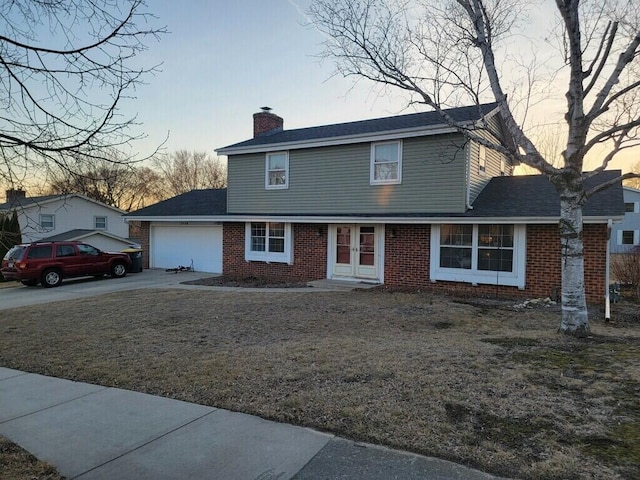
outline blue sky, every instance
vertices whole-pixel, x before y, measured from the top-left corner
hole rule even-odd
[[[136,100],[127,105],[126,111],[136,112],[148,137],[140,146],[142,151],[162,142],[169,131],[166,150],[188,149],[209,151],[250,138],[252,134],[252,114],[267,105],[284,118],[286,129],[393,115],[414,110],[404,110],[407,104],[397,94],[381,96],[372,85],[332,76],[333,66],[330,61],[320,62],[318,56],[323,38],[319,32],[305,25],[305,19],[302,13],[308,6],[308,0],[271,0],[205,1],[149,0],[148,7],[170,31],[157,42],[148,42],[149,49],[142,58],[146,64],[163,63],[160,73],[147,79],[148,83],[136,92]]]
[[[135,147],[142,157],[169,137],[164,147],[168,153],[180,149],[204,151],[213,154],[215,149],[250,138],[252,134],[252,114],[267,105],[283,118],[285,129],[351,121],[413,112],[399,90],[388,90],[382,94],[380,88],[367,81],[358,82],[333,75],[334,66],[331,60],[320,61],[323,38],[318,31],[308,26],[303,13],[312,0],[148,0],[148,10],[157,16],[157,25],[166,25],[169,32],[157,42],[151,41],[141,59],[146,65],[162,63],[161,72],[147,79],[148,83],[135,92],[136,98],[123,107],[123,114],[137,114],[147,138]],[[529,28],[533,30],[548,30],[552,23],[548,15],[552,10],[535,11]],[[561,122],[563,116],[542,107],[533,123]],[[627,170],[640,160],[640,156],[629,151],[623,158],[612,163],[612,167]],[[565,83],[555,88],[556,104],[560,112],[565,108],[564,95]],[[545,46],[537,43],[537,54],[541,56]],[[593,169],[599,162],[588,161],[586,167]]]

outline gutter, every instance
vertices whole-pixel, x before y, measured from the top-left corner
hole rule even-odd
[[[360,143],[374,142],[415,137],[438,135],[452,133],[459,133],[458,129],[445,125],[439,125],[428,127],[417,127],[406,129],[394,130],[342,136],[319,138],[286,142],[272,143],[268,143],[246,146],[232,146],[220,148],[215,150],[216,154],[232,155],[258,153],[287,150],[311,148]],[[465,122],[460,126],[467,126],[470,122]]]
[[[322,224],[333,223],[394,224],[441,224],[445,223],[462,224],[488,224],[501,223],[524,224],[556,224],[561,217],[484,217],[461,214],[457,216],[444,214],[440,216],[404,216],[348,215],[308,215],[256,213],[254,214],[228,214],[201,216],[196,215],[174,216],[137,216],[127,215],[123,216],[125,222],[134,221],[169,222],[234,222],[267,221],[273,222]],[[611,218],[599,217],[583,217],[583,224],[600,224],[612,220]]]
[[[607,223],[607,232],[606,255],[605,282],[605,321],[608,322],[610,321],[610,294],[609,290],[610,280],[610,243],[612,228],[613,219],[609,219]]]

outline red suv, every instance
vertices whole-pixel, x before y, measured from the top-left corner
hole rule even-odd
[[[103,252],[90,245],[78,242],[34,242],[36,243],[17,245],[9,250],[2,261],[0,272],[6,279],[20,280],[24,285],[35,286],[39,282],[45,287],[58,287],[62,282],[63,278],[86,276],[100,276],[107,274],[117,278],[124,277],[132,262],[126,253],[111,253]]]

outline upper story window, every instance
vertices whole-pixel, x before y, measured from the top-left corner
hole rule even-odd
[[[397,184],[401,183],[402,167],[402,153],[401,142],[395,140],[394,142],[374,143],[371,150],[370,184]]]
[[[640,213],[640,202],[625,202],[625,213]]]
[[[96,216],[94,219],[94,228],[97,229],[107,229],[107,217],[105,216]]]
[[[260,261],[284,263],[292,263],[292,243],[291,224],[279,222],[251,222],[246,224],[245,233],[246,240],[245,249],[245,259],[248,261]]]
[[[270,153],[266,155],[266,163],[265,186],[266,189],[284,189],[288,188],[288,180],[289,160],[287,152],[279,152],[277,153]]]
[[[55,215],[51,214],[40,214],[40,226],[42,229],[51,230],[55,229]]]
[[[485,174],[486,172],[486,147],[483,145],[479,145],[479,158],[478,163],[479,167],[479,173],[481,174]]]

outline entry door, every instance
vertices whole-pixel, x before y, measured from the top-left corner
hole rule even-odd
[[[335,255],[334,275],[339,276],[362,278],[378,278],[376,243],[377,243],[375,226],[363,225],[337,225],[334,239]]]

